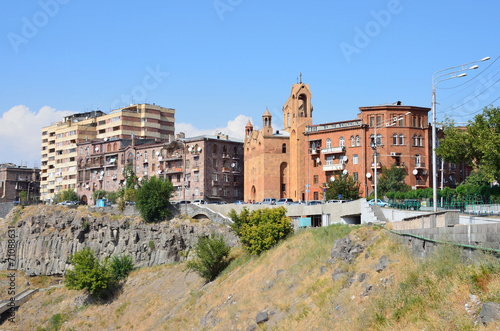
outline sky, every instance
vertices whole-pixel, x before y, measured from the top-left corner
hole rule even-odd
[[[281,110],[300,74],[312,91],[313,119],[314,124],[355,119],[360,107],[400,101],[407,105],[431,107],[433,72],[490,57],[489,61],[479,62],[477,70],[466,70],[467,76],[450,78],[454,69],[436,80],[437,111],[438,123],[446,116],[459,123],[468,121],[486,105],[500,106],[500,45],[498,41],[500,2],[493,0],[477,2],[458,0],[321,1],[205,0],[184,1],[158,0],[141,1],[51,0],[29,1],[1,0],[0,9],[0,163],[9,162],[31,166],[40,166],[41,128],[62,119],[64,115],[98,109],[107,112],[134,103],[151,103],[175,109],[176,132],[183,131],[188,137],[221,131],[242,139],[245,125],[250,119],[257,129],[267,108],[272,113],[275,130],[283,127]]]

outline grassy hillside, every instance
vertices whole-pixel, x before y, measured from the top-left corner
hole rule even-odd
[[[195,274],[187,272],[184,264],[165,265],[151,268],[143,268],[133,271],[120,292],[114,299],[98,304],[81,305],[83,293],[60,287],[39,292],[17,312],[15,326],[7,322],[1,327],[16,330],[154,330],[244,330],[256,324],[256,317],[259,312],[267,312],[270,320],[259,325],[256,329],[271,330],[471,330],[487,328],[475,324],[480,307],[469,296],[474,293],[481,302],[490,301],[500,302],[500,263],[487,255],[473,265],[462,264],[459,251],[449,247],[441,247],[435,256],[425,260],[415,259],[383,229],[378,227],[353,227],[334,225],[330,227],[301,231],[259,257],[250,257],[240,247],[232,251],[232,263],[215,281],[207,284]],[[335,240],[348,234],[358,252],[350,263],[338,260],[328,261]],[[45,277],[30,280],[41,287],[49,287],[52,279]],[[383,270],[377,271],[377,266],[384,255],[389,262]],[[341,275],[334,281],[331,274]]]

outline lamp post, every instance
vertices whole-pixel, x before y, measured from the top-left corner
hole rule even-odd
[[[33,181],[31,181],[28,183],[27,196],[27,202],[29,206],[29,199],[30,185],[33,184]]]
[[[433,211],[436,212],[437,210],[437,179],[436,149],[436,95],[435,88],[438,83],[451,79],[456,78],[460,78],[465,76],[468,74],[464,73],[458,74],[460,72],[477,69],[479,65],[474,65],[470,67],[467,66],[474,63],[486,61],[490,59],[490,57],[486,57],[479,60],[475,61],[452,67],[444,69],[437,71],[433,74],[432,89],[432,166],[433,196]],[[435,74],[457,68],[461,69],[435,76],[437,75]],[[438,80],[436,79],[440,78],[445,76],[449,77],[442,79]]]
[[[375,191],[374,204],[378,204],[377,182],[378,182],[377,177],[377,147],[379,143],[377,137],[377,128],[385,127],[390,126],[394,126],[400,120],[404,118],[404,116],[408,115],[412,112],[408,112],[403,115],[399,117],[390,119],[385,121],[379,125],[375,125],[374,128],[374,138],[372,142],[371,141],[371,146],[374,151],[374,179]],[[380,125],[382,124],[386,124],[384,126]],[[387,124],[390,123],[392,124]]]

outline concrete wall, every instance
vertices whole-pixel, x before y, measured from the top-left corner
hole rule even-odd
[[[0,218],[5,218],[6,216],[11,210],[14,206],[15,205],[11,202],[7,202],[5,203],[0,203]]]

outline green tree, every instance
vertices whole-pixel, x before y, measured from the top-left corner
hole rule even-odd
[[[212,234],[211,237],[205,237],[203,236],[199,237],[194,249],[195,253],[195,258],[191,260],[187,263],[187,268],[198,273],[202,277],[209,281],[214,280],[219,274],[222,271],[228,266],[228,258],[230,251],[230,247],[226,244],[222,235],[218,235]]]
[[[123,171],[123,176],[125,177],[126,183],[126,189],[134,189],[137,181],[137,177],[135,174],[131,165],[127,165]]]
[[[108,191],[110,192],[106,192],[106,198],[112,203],[116,203],[116,201],[118,197],[118,192],[112,191]]]
[[[378,193],[383,194],[390,192],[406,192],[410,190],[410,186],[405,183],[404,181],[407,175],[407,170],[403,167],[397,167],[396,164],[392,164],[390,168],[383,167],[382,171],[377,183],[378,189]]]
[[[124,195],[124,200],[127,201],[135,201],[135,198],[136,190],[132,188],[129,188],[125,190]]]
[[[107,193],[105,190],[97,190],[93,192],[92,196],[95,202],[95,200],[106,198],[105,197]]]
[[[328,200],[337,199],[340,194],[344,200],[354,200],[359,198],[359,192],[360,186],[359,182],[354,181],[353,177],[349,175],[340,174],[335,176],[335,180],[329,183],[328,187],[325,187],[326,190],[324,194],[326,195],[325,199]]]
[[[113,256],[110,266],[111,272],[113,278],[118,281],[127,278],[130,272],[133,270],[134,266],[133,260],[131,256],[127,255],[123,255],[119,257],[117,256]]]
[[[108,265],[108,261],[106,258],[101,264],[94,255],[94,252],[88,248],[82,250],[69,257],[68,261],[74,268],[66,271],[65,284],[68,289],[82,290],[83,289],[87,290],[94,297],[99,297],[104,291],[112,286],[114,282],[110,269]]]
[[[232,209],[229,215],[234,223],[233,228],[243,244],[251,254],[258,254],[271,248],[280,240],[284,239],[293,233],[293,224],[290,218],[286,217],[286,210],[283,206],[278,208],[268,208],[256,210],[249,213],[246,207],[239,215]]]
[[[475,116],[474,119],[469,121],[465,128],[456,127],[452,121],[448,120],[444,128],[444,138],[435,152],[447,162],[456,163],[460,163],[464,162],[478,170],[481,170],[488,182],[500,181],[500,149],[497,147],[500,146],[500,108],[495,108],[490,106],[483,109],[482,113]]]
[[[72,189],[68,189],[61,192],[62,197],[61,198],[62,201],[79,201],[79,198],[76,192]]]
[[[20,203],[23,203],[24,200],[24,203],[27,199],[27,191],[22,191],[18,193],[20,194],[19,195]]]
[[[153,176],[152,178],[146,179],[140,188],[136,190],[135,198],[136,202],[136,207],[146,222],[153,222],[163,220],[169,215],[170,199],[174,189],[173,185],[167,180]]]

